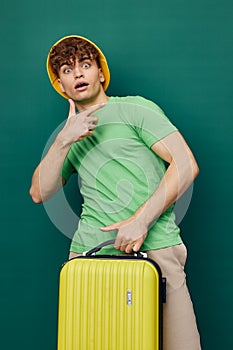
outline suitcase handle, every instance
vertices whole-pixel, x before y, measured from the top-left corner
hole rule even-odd
[[[102,249],[100,248],[102,248],[106,246],[111,245],[115,243],[115,239],[111,239],[113,240],[108,240],[104,242],[103,242],[94,248],[93,248],[90,250],[86,252],[85,251],[85,256],[89,256],[96,255],[94,254]],[[135,253],[133,254],[139,258],[144,258],[144,255],[140,252],[133,252]]]

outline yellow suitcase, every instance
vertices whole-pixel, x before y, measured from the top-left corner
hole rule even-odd
[[[153,261],[138,253],[134,256],[92,255],[106,245],[114,242],[108,241],[89,251],[85,256],[74,258],[63,265],[60,274],[59,301],[58,328],[58,350],[162,350],[162,302],[165,302],[165,278],[162,278],[159,266]]]

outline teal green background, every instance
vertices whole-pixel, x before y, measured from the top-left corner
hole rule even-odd
[[[233,349],[232,297],[233,293],[232,232],[232,123],[233,97],[232,90],[233,76],[232,72],[233,54],[232,36],[233,32],[233,2],[229,0],[146,0],[142,2],[128,1],[59,1],[9,1],[3,0],[1,4],[0,20],[1,32],[1,126],[0,130],[1,172],[1,293],[0,297],[1,321],[1,349],[46,350],[56,349],[58,279],[60,266],[67,257],[70,240],[59,232],[49,219],[42,205],[33,204],[28,194],[32,173],[40,159],[45,145],[52,132],[66,117],[68,109],[67,102],[52,89],[46,75],[45,62],[48,50],[53,43],[64,35],[75,34],[86,36],[99,44],[108,58],[112,76],[108,95],[140,94],[158,103],[185,137],[194,152],[200,168],[200,174],[195,183],[191,205],[181,224],[182,234],[189,251],[187,267],[188,281],[194,303],[204,350]],[[79,199],[72,198],[74,205],[79,203]]]

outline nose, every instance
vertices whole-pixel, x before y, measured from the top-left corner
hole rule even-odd
[[[75,80],[77,78],[85,77],[84,76],[84,75],[81,69],[79,68],[81,67],[76,66],[73,71],[74,73]]]

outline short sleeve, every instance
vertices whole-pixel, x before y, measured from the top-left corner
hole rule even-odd
[[[155,103],[144,98],[140,97],[138,100],[139,102],[136,113],[137,115],[137,126],[136,128],[138,135],[149,148],[155,143],[159,141],[173,132],[177,131],[176,126],[172,124],[161,108]]]
[[[76,171],[74,167],[68,157],[68,156],[66,157],[61,170],[61,174],[63,178],[64,178],[67,182],[68,180],[72,174],[74,174]]]

